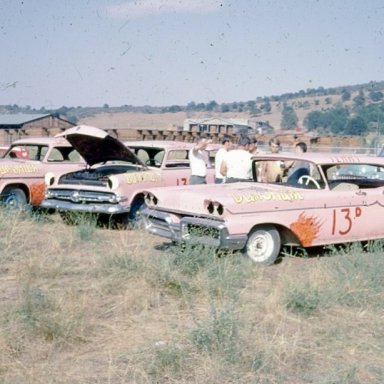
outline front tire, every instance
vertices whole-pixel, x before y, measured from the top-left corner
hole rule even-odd
[[[270,265],[274,264],[280,252],[281,245],[281,241],[279,233],[275,226],[271,225],[265,225],[263,226],[259,226],[254,228],[250,234],[244,250],[244,252],[251,260],[257,264],[264,265]]]
[[[26,208],[27,206],[27,199],[25,194],[23,190],[19,188],[7,187],[9,188],[5,188],[2,194],[1,199],[3,206],[8,209],[17,210],[22,210]]]

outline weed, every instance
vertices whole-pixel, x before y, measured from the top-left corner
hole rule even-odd
[[[319,291],[311,287],[309,283],[307,283],[302,286],[292,286],[285,294],[284,303],[287,309],[299,314],[308,315],[314,314],[312,313],[317,310],[322,303],[321,297]]]
[[[75,232],[79,239],[84,241],[88,241],[92,240],[95,236],[95,232],[97,224],[97,220],[95,217],[91,216],[79,216],[76,224],[77,224],[75,228]]]
[[[329,265],[329,273],[333,281],[333,294],[336,302],[342,305],[365,308],[369,306],[373,308],[382,309],[384,304],[384,297],[382,289],[383,277],[384,261],[380,253],[363,254],[359,253],[353,253],[351,250],[350,254],[343,255],[339,258],[334,258]]]
[[[126,278],[131,278],[135,276],[140,273],[143,269],[142,263],[138,262],[134,256],[127,252],[121,253],[123,254],[116,253],[112,255],[104,255],[100,258],[101,268],[104,275],[110,274],[115,275],[123,276]]]
[[[203,245],[181,244],[172,249],[172,262],[176,268],[180,269],[180,272],[186,275],[191,276],[195,275],[200,270],[210,264],[215,257],[214,251],[210,248]]]
[[[170,346],[166,345],[156,345],[153,354],[153,359],[150,365],[148,370],[151,375],[157,377],[162,377],[167,376],[172,377],[176,377],[181,375],[184,367],[188,358],[188,354],[184,350],[173,345]]]
[[[210,318],[207,320],[198,322],[197,326],[190,331],[190,337],[192,342],[199,350],[204,351],[210,354],[215,353],[219,353],[229,361],[234,361],[238,355],[240,345],[238,335],[239,320],[234,314],[233,310],[225,309],[219,311],[212,309]]]

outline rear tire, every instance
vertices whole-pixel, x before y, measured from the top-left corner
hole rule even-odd
[[[19,188],[9,187],[6,187],[1,195],[1,199],[3,206],[7,208],[7,209],[18,210],[22,210],[26,208],[27,206],[27,199],[25,194],[23,190]]]
[[[254,228],[250,234],[247,242],[245,247],[243,251],[251,260],[257,264],[264,265],[270,265],[274,264],[280,252],[281,245],[281,241],[279,233],[275,226],[271,225],[262,225]]]

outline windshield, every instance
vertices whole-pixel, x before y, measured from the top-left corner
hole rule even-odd
[[[312,189],[324,189],[327,185],[316,164],[308,161],[276,160],[255,160],[253,163],[253,179],[258,182],[263,183],[270,183],[283,184],[294,187]]]

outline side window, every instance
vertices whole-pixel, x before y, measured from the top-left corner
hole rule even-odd
[[[137,150],[136,154],[141,161],[145,163],[147,163],[150,159],[148,152],[145,150],[140,148],[140,149]]]
[[[68,154],[68,161],[73,162],[77,162],[77,163],[82,161],[82,159],[79,153],[74,149]]]
[[[165,165],[166,168],[189,168],[190,164],[189,163],[188,154],[188,150],[173,150],[169,152],[168,153]]]
[[[167,157],[167,161],[174,160],[187,160],[188,158],[188,151],[186,150],[173,150],[169,152]]]
[[[27,146],[28,151],[29,155],[29,159],[32,160],[40,160],[39,155],[39,147],[37,146]]]
[[[64,158],[62,154],[59,149],[55,148],[52,148],[47,159],[47,161],[52,162],[59,162],[64,161]]]
[[[165,153],[165,152],[166,151],[162,150],[160,151],[154,156],[155,164],[159,164],[158,165],[162,164]]]

